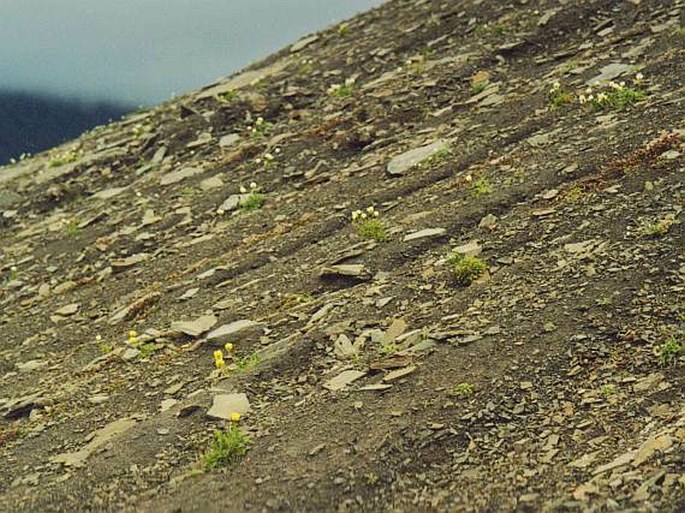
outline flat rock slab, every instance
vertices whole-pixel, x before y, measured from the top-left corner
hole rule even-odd
[[[600,74],[586,81],[586,85],[593,85],[597,82],[602,83],[610,81],[626,73],[633,71],[634,67],[630,65],[621,63],[612,63],[605,66],[600,69]]]
[[[368,279],[371,277],[363,264],[350,264],[342,265],[338,265],[323,267],[320,272],[320,277],[350,277],[362,279]]]
[[[128,430],[136,424],[136,420],[132,418],[123,418],[110,423],[101,429],[92,433],[87,437],[91,440],[79,451],[74,452],[62,453],[49,459],[54,463],[61,463],[67,466],[79,467],[82,466],[91,454],[114,438]]]
[[[390,161],[387,167],[388,174],[392,176],[401,176],[407,171],[436,153],[444,150],[448,150],[450,146],[448,142],[443,140],[438,140],[430,144],[409,151],[395,157]]]
[[[78,312],[80,305],[76,303],[66,305],[60,308],[54,312],[55,315],[64,316],[69,316],[74,314]]]
[[[125,191],[128,187],[119,187],[117,188],[111,188],[99,191],[92,196],[93,198],[98,199],[106,200],[114,197],[120,194]]]
[[[240,207],[243,202],[251,195],[249,194],[232,194],[219,206],[218,210],[226,212],[230,211],[235,210]]]
[[[482,250],[482,248],[477,241],[473,241],[466,244],[456,247],[453,251],[457,253],[469,256],[476,256],[480,254]]]
[[[253,331],[257,330],[262,331],[262,327],[261,324],[250,320],[244,319],[223,325],[209,333],[207,336],[208,341],[221,344],[229,341],[238,335],[247,331]]]
[[[234,145],[241,139],[240,135],[235,133],[231,133],[224,136],[220,138],[219,143],[220,148],[226,148]]]
[[[407,242],[425,238],[438,237],[443,236],[447,231],[443,228],[428,228],[430,229],[425,229],[406,235],[402,241]]]
[[[171,330],[185,334],[192,337],[198,337],[211,329],[217,322],[217,318],[212,315],[206,315],[190,321],[180,321],[172,322],[171,326]]]
[[[196,175],[202,172],[200,169],[192,167],[187,167],[177,171],[171,172],[162,176],[160,180],[160,186],[166,186],[181,182],[186,179]]]
[[[337,391],[345,388],[353,382],[358,379],[364,376],[366,373],[362,371],[354,370],[347,370],[342,372],[335,377],[330,380],[323,385],[326,389],[333,391]]]
[[[392,371],[387,374],[383,379],[384,382],[389,382],[397,380],[402,378],[416,371],[417,367],[414,365],[410,365],[410,366]]]
[[[242,393],[238,393],[234,394],[225,394],[215,395],[213,398],[213,404],[206,414],[210,417],[225,420],[231,420],[232,414],[237,413],[241,415],[244,415],[250,411],[250,404],[246,394]]]
[[[151,256],[147,253],[139,253],[126,258],[114,260],[111,264],[113,271],[120,271],[136,265],[147,260]]]
[[[295,53],[300,51],[305,48],[309,45],[319,40],[320,36],[316,34],[304,38],[293,44],[290,48],[290,53]]]

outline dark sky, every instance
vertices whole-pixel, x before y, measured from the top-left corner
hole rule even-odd
[[[0,88],[45,92],[71,97],[120,101],[135,105],[156,103],[206,84],[280,48],[306,34],[347,18],[356,13],[381,4],[383,0],[0,0]]]

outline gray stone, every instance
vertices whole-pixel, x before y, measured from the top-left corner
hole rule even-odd
[[[176,171],[163,175],[160,181],[160,186],[166,186],[181,182],[186,179],[196,175],[202,172],[199,168],[187,167]]]
[[[213,404],[206,414],[210,417],[225,420],[231,420],[232,414],[237,413],[241,415],[244,415],[250,411],[250,404],[246,394],[242,393],[237,393],[235,394],[221,394],[213,397]]]
[[[447,231],[443,228],[428,228],[430,229],[425,229],[406,235],[402,241],[406,242],[424,238],[438,237],[443,236]]]
[[[241,139],[240,135],[235,133],[231,133],[224,136],[220,138],[219,143],[220,148],[226,148],[235,145]]]
[[[22,197],[12,191],[2,190],[4,191],[0,191],[0,210],[4,210],[17,204],[21,201]]]
[[[111,188],[105,189],[93,194],[92,198],[104,200],[110,199],[120,194],[125,191],[128,187],[117,187],[115,188]]]
[[[360,264],[344,264],[342,265],[335,265],[322,268],[320,272],[320,276],[325,277],[342,276],[366,279],[370,277],[364,265]]]
[[[222,326],[214,330],[207,335],[207,340],[215,343],[222,344],[229,341],[235,337],[240,333],[247,331],[263,331],[261,324],[253,321],[244,319],[245,320],[239,320]]]
[[[622,75],[633,71],[635,66],[619,63],[612,63],[605,66],[600,69],[600,73],[586,82],[586,85],[593,85],[597,82],[602,83],[610,81]]]
[[[86,438],[90,440],[80,451],[67,453],[63,453],[50,458],[50,461],[54,463],[61,463],[66,466],[81,467],[91,454],[114,438],[128,430],[136,424],[136,420],[132,418],[124,418],[112,422],[108,424],[103,428],[92,433]]]
[[[192,337],[198,337],[212,328],[217,322],[217,318],[213,315],[205,315],[191,321],[176,321],[171,323],[171,330],[182,333]]]
[[[478,226],[481,229],[486,229],[491,231],[495,229],[497,225],[498,217],[492,214],[488,214],[481,219]]]
[[[448,150],[450,146],[448,142],[443,140],[438,140],[428,145],[413,149],[395,157],[390,161],[387,167],[388,173],[392,176],[400,176],[407,171],[436,153],[444,150]]]
[[[207,191],[218,188],[222,187],[224,183],[220,176],[213,176],[208,178],[201,181],[200,184],[200,189],[203,191]]]
[[[454,252],[465,255],[470,256],[476,256],[480,254],[482,250],[482,248],[477,241],[473,241],[466,244],[457,247],[453,249]]]
[[[358,351],[353,345],[349,338],[345,335],[341,334],[335,342],[334,345],[334,352],[337,357],[342,359],[349,358],[356,355]]]
[[[54,312],[55,315],[64,316],[69,316],[74,314],[78,311],[80,307],[78,303],[74,303],[72,304],[66,305],[60,308]]]
[[[347,370],[342,372],[335,377],[330,380],[323,385],[327,389],[333,391],[341,390],[345,388],[353,382],[358,379],[365,375],[366,373],[361,371],[355,370]]]
[[[292,45],[291,44],[290,51],[291,53],[295,53],[300,51],[319,39],[321,37],[318,35],[311,35],[300,40]]]

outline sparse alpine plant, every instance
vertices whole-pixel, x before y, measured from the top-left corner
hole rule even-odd
[[[387,239],[387,235],[384,223],[379,218],[379,213],[373,206],[369,206],[365,211],[359,210],[352,212],[351,221],[355,226],[359,235],[363,238],[368,239],[372,239],[378,242],[385,242]]]

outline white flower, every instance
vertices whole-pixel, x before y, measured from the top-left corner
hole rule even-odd
[[[345,80],[345,86],[351,86],[355,84],[356,80],[354,77],[351,77]]]
[[[221,216],[226,212],[222,209],[218,209],[217,211],[217,215]]]
[[[257,184],[255,182],[251,182],[250,185],[250,189],[254,189],[253,190],[257,188]]]
[[[367,217],[368,217],[366,213],[362,212],[359,217],[362,219],[367,219]]]
[[[378,211],[374,211],[373,213],[374,217],[378,217],[379,216],[379,212]]]
[[[626,88],[625,87],[626,84],[625,81],[622,81],[619,83],[620,89]]]
[[[618,90],[622,88],[618,83],[611,81],[608,85],[612,88],[616,90]]]
[[[262,117],[258,117],[255,123],[258,126],[260,126],[264,124],[264,119]]]
[[[262,163],[262,159],[260,158],[256,158],[258,159],[255,159],[256,164],[258,164],[258,165]]]
[[[264,155],[264,159],[268,161],[274,160],[274,156],[270,153],[265,153]]]
[[[552,91],[560,90],[561,86],[560,82],[557,81],[553,83],[552,87]]]
[[[587,101],[587,99],[585,95],[583,94],[581,94],[578,96],[579,102],[581,105],[586,103]]]
[[[373,206],[369,206],[366,210],[369,214],[373,214],[373,213],[375,210]]]
[[[591,93],[587,98],[587,101],[593,101],[594,97]]]
[[[95,338],[97,342],[100,342],[102,339],[101,335],[97,334]]]
[[[608,99],[608,95],[605,93],[598,93],[597,97],[597,101],[604,101]]]
[[[240,193],[244,194],[247,193],[247,189],[245,187],[241,185],[240,188]]]
[[[634,82],[639,83],[644,80],[644,75],[640,72],[636,74]]]
[[[280,154],[281,153],[281,149],[279,148],[277,148],[273,151],[277,154]]]

